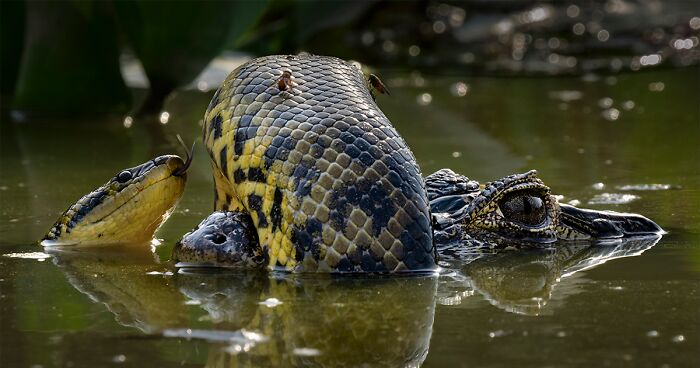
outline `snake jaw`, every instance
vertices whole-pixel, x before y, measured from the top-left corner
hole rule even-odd
[[[176,205],[184,191],[186,177],[172,174],[185,164],[179,156],[166,155],[129,169],[123,170],[105,184],[83,197],[65,211],[41,241],[43,246],[72,245],[89,246],[120,243],[129,244],[136,244],[150,241],[157,230],[168,217]],[[128,181],[119,178],[126,171],[133,175]]]

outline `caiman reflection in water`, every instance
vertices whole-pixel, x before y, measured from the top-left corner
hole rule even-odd
[[[171,276],[168,265],[158,263],[153,254],[146,250],[109,248],[69,252],[52,249],[53,262],[61,268],[72,285],[95,301],[105,304],[120,324],[137,328],[147,334],[167,338],[200,339],[210,343],[206,366],[214,367],[237,366],[359,366],[419,366],[428,354],[436,303],[451,305],[463,303],[464,295],[476,291],[492,304],[509,312],[539,315],[552,297],[565,298],[567,293],[556,288],[559,283],[576,273],[617,258],[639,255],[656,244],[658,237],[620,239],[614,244],[575,243],[549,249],[525,249],[487,254],[466,254],[461,247],[442,249],[445,270],[440,277],[362,277],[298,276],[259,272],[214,272],[183,270]],[[197,305],[207,314],[202,318],[192,317],[189,304]]]
[[[569,283],[567,279],[578,272],[589,269],[618,258],[638,256],[655,245],[661,239],[660,235],[650,237],[625,238],[606,243],[565,243],[553,248],[504,251],[488,255],[481,253],[470,253],[457,244],[442,250],[444,265],[457,271],[445,274],[441,283],[439,303],[447,305],[461,304],[466,296],[477,292],[493,305],[508,312],[530,315],[539,315],[544,309],[555,294],[561,299],[574,292],[573,290],[564,290]],[[559,285],[561,290],[554,293],[554,289]],[[475,260],[465,263],[470,258]]]

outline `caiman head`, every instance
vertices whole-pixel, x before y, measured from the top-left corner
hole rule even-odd
[[[199,266],[230,267],[261,267],[265,261],[265,255],[260,246],[253,222],[249,214],[241,212],[234,212],[216,211],[206,218],[192,231],[184,235],[182,239],[174,246],[172,258],[178,267]]]
[[[490,243],[503,244],[516,242],[537,243],[546,243],[562,240],[606,239],[660,234],[664,231],[654,222],[641,215],[584,209],[559,203],[550,190],[538,177],[535,170],[520,174],[514,174],[481,186],[478,182],[471,180],[448,169],[443,169],[425,178],[436,231],[451,228],[458,228],[463,234],[477,240]]]

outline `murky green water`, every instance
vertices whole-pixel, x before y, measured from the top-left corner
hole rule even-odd
[[[394,95],[378,102],[412,148],[425,174],[446,166],[481,182],[535,167],[552,190],[587,207],[645,214],[670,232],[656,243],[655,239],[596,247],[568,246],[552,251],[508,253],[470,263],[454,262],[436,278],[345,278],[272,276],[265,274],[178,274],[166,263],[173,243],[211,211],[213,198],[210,168],[201,145],[180,207],[158,234],[164,244],[155,249],[112,249],[15,258],[0,256],[0,361],[16,367],[173,366],[388,366],[421,365],[429,367],[458,366],[699,366],[700,360],[700,113],[698,104],[700,73],[697,68],[599,77],[542,79],[434,77],[383,72]],[[211,95],[183,91],[168,102],[169,123],[148,129],[138,120],[126,129],[122,117],[104,120],[34,119],[12,123],[5,117],[1,125],[2,173],[0,179],[0,254],[43,252],[36,243],[64,208],[122,168],[136,165],[159,154],[177,152],[174,137],[179,132],[187,141],[199,137],[199,123]],[[623,185],[670,184],[669,190],[624,190]],[[614,199],[614,204],[588,204],[588,201]]]

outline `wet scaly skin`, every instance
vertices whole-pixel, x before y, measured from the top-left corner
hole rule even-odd
[[[233,71],[215,94],[204,118],[203,139],[212,160],[216,193],[215,212],[178,243],[174,250],[174,261],[191,266],[197,264],[230,267],[265,265],[268,269],[301,272],[359,273],[366,272],[417,272],[435,270],[437,263],[436,245],[458,238],[467,248],[499,247],[512,243],[547,244],[557,241],[656,234],[662,232],[659,226],[642,216],[585,210],[560,205],[534,171],[509,176],[483,186],[445,168],[423,179],[413,154],[374,101],[371,91],[389,92],[375,75],[365,78],[359,70],[347,62],[332,57],[280,55],[254,59]],[[264,261],[250,263],[247,253],[254,254]],[[251,234],[242,243],[240,234]]]
[[[212,161],[216,193],[215,210],[241,212],[250,217],[267,269],[295,272],[433,272],[437,267],[428,203],[422,177],[414,156],[403,139],[374,102],[364,75],[352,64],[333,57],[278,55],[251,60],[232,72],[213,97],[204,119],[203,140]]]
[[[287,55],[256,58],[233,71],[214,96],[206,114],[203,139],[212,161],[216,196],[214,213],[176,245],[173,259],[188,265],[209,265],[229,267],[257,267],[294,272],[360,273],[365,272],[433,272],[437,267],[437,245],[456,240],[469,249],[487,249],[573,240],[661,234],[659,226],[640,215],[587,210],[559,204],[534,171],[511,175],[482,186],[445,168],[423,179],[413,154],[371,97],[370,88],[381,90],[384,85],[373,75],[367,80],[355,66],[332,57]],[[163,156],[141,166],[120,172],[109,182],[68,209],[47,236],[45,244],[94,244],[148,241],[178,200],[184,184],[182,161],[174,156]]]
[[[84,196],[64,212],[42,240],[43,246],[89,246],[115,244],[137,244],[151,241],[155,232],[167,219],[182,195],[186,182],[185,163],[179,156],[163,155],[138,166],[120,171],[104,185]]]

